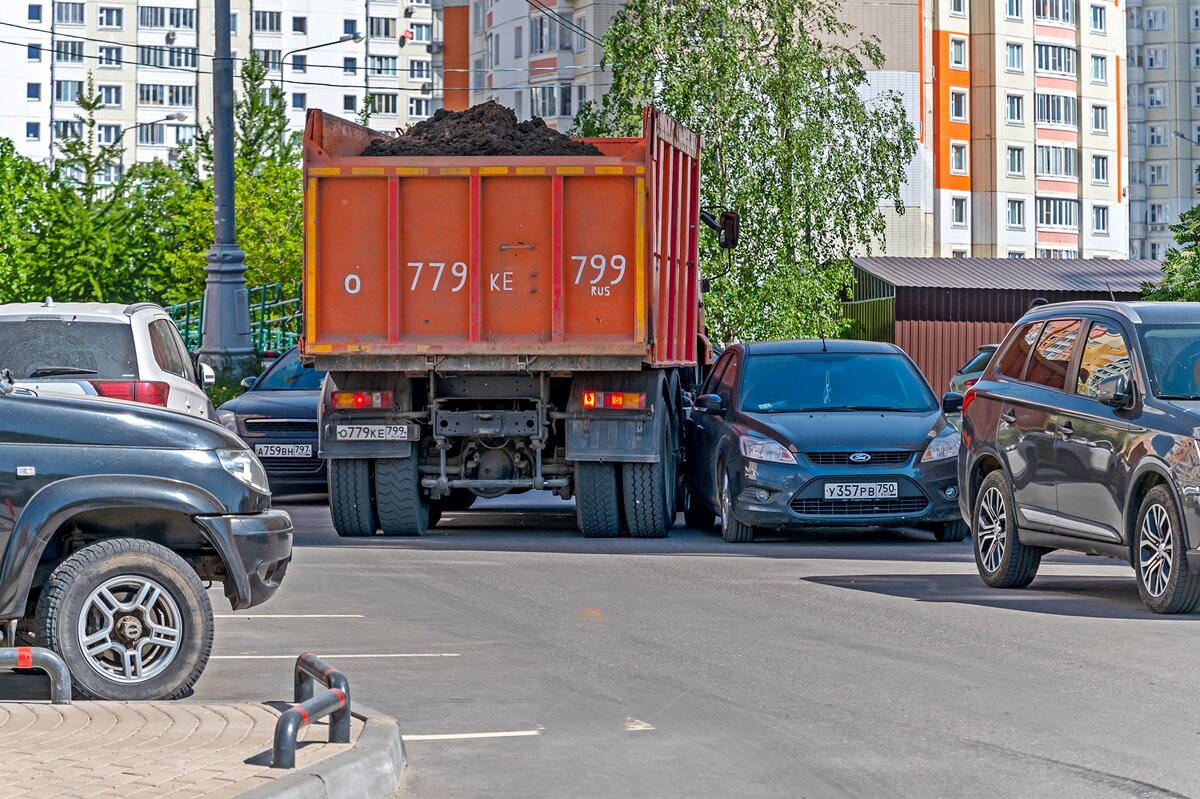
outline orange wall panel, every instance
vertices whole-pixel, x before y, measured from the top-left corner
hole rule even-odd
[[[934,30],[934,41],[934,166],[935,188],[966,192],[971,190],[970,175],[955,175],[950,173],[950,149],[952,141],[971,142],[971,129],[969,121],[965,122],[951,121],[951,115],[950,90],[960,88],[968,91],[968,121],[974,99],[970,94],[970,71],[950,68],[950,31]],[[954,33],[956,39],[961,34]],[[968,154],[968,164],[972,160]]]

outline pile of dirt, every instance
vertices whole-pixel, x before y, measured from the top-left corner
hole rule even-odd
[[[430,118],[414,125],[406,132],[395,138],[374,140],[361,155],[370,156],[593,156],[603,154],[595,146],[575,140],[546,126],[544,121],[537,117],[518,123],[512,110],[493,101],[488,101],[461,112],[453,112],[440,109]]]

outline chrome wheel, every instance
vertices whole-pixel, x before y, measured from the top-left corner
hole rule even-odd
[[[720,502],[721,510],[721,528],[723,533],[727,531],[732,517],[732,501],[730,493],[730,484],[728,475],[722,468],[721,477]]]
[[[984,569],[990,573],[1000,570],[1006,544],[1007,523],[1004,499],[1000,491],[995,487],[990,487],[982,497],[978,513],[976,528],[973,532],[979,548],[981,563]]]
[[[1146,510],[1139,534],[1139,567],[1145,589],[1150,596],[1156,598],[1161,597],[1167,590],[1171,577],[1173,553],[1173,536],[1170,519],[1166,510],[1161,504],[1153,504]]]
[[[108,580],[93,591],[84,602],[78,621],[78,639],[88,664],[107,680],[125,684],[139,683],[153,678],[165,670],[176,657],[183,636],[182,617],[176,601],[160,584],[149,578],[135,575],[123,575]]]

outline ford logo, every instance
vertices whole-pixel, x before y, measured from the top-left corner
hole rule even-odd
[[[871,454],[860,452],[849,455],[849,461],[856,463],[865,463],[871,461]]]

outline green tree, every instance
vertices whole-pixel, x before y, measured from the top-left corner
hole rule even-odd
[[[41,218],[47,201],[47,191],[50,178],[49,169],[19,154],[11,140],[0,138],[0,303],[18,301],[31,298],[26,283],[26,276],[35,272],[38,264],[37,255],[38,240],[43,227]]]
[[[903,214],[900,192],[905,167],[916,152],[915,134],[898,95],[887,91],[866,102],[861,96],[868,68],[879,69],[884,61],[878,44],[837,19],[839,5],[805,0],[768,0],[751,4],[730,0],[630,0],[614,19],[604,39],[604,62],[612,71],[612,84],[602,101],[582,108],[574,131],[577,135],[639,135],[644,105],[653,104],[704,136],[701,197],[703,206],[731,208],[742,215],[742,234],[736,257],[727,260],[710,236],[702,237],[702,269],[713,285],[706,299],[706,318],[713,337],[722,341],[836,334],[841,329],[840,300],[851,280],[850,254],[869,251],[884,238],[884,218],[878,205],[889,201]]]
[[[1143,292],[1148,300],[1200,302],[1200,205],[1182,213],[1178,222],[1170,227],[1176,244],[1167,251],[1163,268],[1164,276],[1159,284],[1144,284]]]

